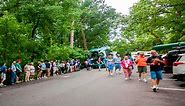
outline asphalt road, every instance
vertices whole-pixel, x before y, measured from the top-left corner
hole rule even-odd
[[[112,77],[107,76],[107,72],[103,71],[100,72],[96,70],[91,71],[87,71],[83,70],[83,71],[72,73],[67,76],[57,76],[53,78],[49,79],[33,81],[32,82],[19,84],[13,86],[9,86],[4,88],[0,88],[0,106],[185,106],[185,88],[179,86],[184,84],[167,78],[171,75],[165,75],[165,79],[161,83],[161,87],[160,91],[156,93],[152,91],[150,87],[150,83],[139,82],[137,78],[137,73],[133,73],[132,80],[125,81],[122,74],[116,74]]]

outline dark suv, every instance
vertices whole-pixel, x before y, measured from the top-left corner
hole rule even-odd
[[[164,58],[165,63],[164,70],[166,73],[173,73],[173,63],[179,58],[179,54],[181,54],[185,53],[185,47],[183,46],[175,48],[175,50],[172,50],[168,52]]]

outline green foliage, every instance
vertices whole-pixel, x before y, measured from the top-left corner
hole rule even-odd
[[[140,50],[149,50],[155,45],[167,43],[178,42],[185,41],[185,1],[183,0],[141,0],[133,6],[130,11],[129,15],[125,17],[125,20],[123,24],[124,27],[122,33],[122,38],[127,40],[119,43],[123,43],[118,45],[126,45],[133,50],[137,49]],[[126,51],[128,49],[127,48],[123,46]],[[121,48],[116,48],[117,51]]]
[[[67,60],[74,59],[78,59],[85,60],[83,59],[88,58],[86,57],[87,55],[87,51],[86,53],[83,49],[77,48],[73,49],[68,46],[62,45],[56,45],[56,44],[52,46],[49,48],[48,56],[47,54],[48,59],[53,60]]]

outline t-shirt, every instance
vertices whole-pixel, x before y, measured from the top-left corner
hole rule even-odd
[[[41,63],[41,68],[42,70],[46,70],[46,66],[45,63]]]
[[[24,69],[26,70],[24,71],[30,71],[31,69],[30,70],[30,65],[25,65]]]
[[[121,59],[122,58],[118,57],[114,59],[115,61],[115,63],[121,63]]]
[[[50,68],[50,63],[48,62],[45,63],[46,67],[46,68]]]
[[[15,63],[17,64],[15,65],[18,70],[18,71],[22,72],[22,68],[20,64],[19,63]]]
[[[147,59],[144,57],[139,56],[137,61],[137,65],[140,66],[147,66],[147,62],[146,64]]]
[[[12,63],[11,70],[14,72],[16,72],[16,66],[13,64]]]
[[[150,71],[158,71],[163,70],[163,65],[165,64],[161,63],[158,62],[158,63],[154,65],[150,65]],[[152,56],[147,59],[147,63],[154,63],[155,61],[155,59],[160,59],[161,60],[163,59],[159,56]]]
[[[114,63],[114,59],[108,59],[107,61],[107,65],[113,65]]]
[[[3,65],[1,68],[2,73],[6,73],[7,67],[8,66]]]

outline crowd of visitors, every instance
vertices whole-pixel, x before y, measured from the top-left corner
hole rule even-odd
[[[44,61],[40,61],[36,63],[30,62],[23,66],[21,66],[21,60],[13,61],[10,67],[7,67],[6,63],[3,64],[0,69],[0,87],[6,86],[8,85],[12,85],[23,82],[28,82],[34,80],[46,78],[50,78],[51,76],[58,75],[62,75],[68,73],[79,71],[81,66],[80,60],[76,59],[77,60],[65,61],[47,61],[49,60]]]
[[[146,56],[145,58],[144,52],[140,52],[136,58],[134,60],[129,54],[124,56],[123,57],[122,59],[118,53],[116,57],[113,57],[113,54],[109,54],[106,58],[102,58],[101,55],[97,61],[98,66],[100,72],[103,65],[101,64],[105,64],[106,68],[106,71],[108,71],[108,75],[111,76],[113,76],[116,71],[119,70],[119,73],[123,73],[121,72],[121,68],[123,71],[125,80],[130,80],[131,78],[132,72],[134,68],[134,64],[136,69],[139,74],[138,80],[141,81],[145,81],[143,82],[147,83],[147,77],[148,75],[147,70],[147,66],[151,67],[150,68],[150,73],[152,84],[152,88],[155,93],[159,88],[158,85],[159,87],[160,80],[162,80],[162,73],[164,64],[163,60],[159,54],[154,50],[151,51],[151,56],[147,58]],[[86,62],[87,71],[88,70],[90,70],[92,64],[91,59],[88,59]]]
[[[33,62],[28,62],[23,68],[21,65],[21,61],[13,61],[11,67],[8,68],[5,63],[1,66],[0,71],[1,75],[0,76],[0,86],[12,85],[17,83],[26,82],[27,82],[38,79],[49,78],[52,76],[57,75],[62,75],[68,73],[79,71],[81,66],[80,60],[62,61],[51,61],[45,60],[47,61],[40,61],[34,64]],[[138,74],[139,72],[139,78],[138,76],[139,81],[144,80],[142,81],[147,82],[147,64],[150,68],[150,71],[152,83],[152,88],[154,92],[160,88],[158,88],[161,78],[162,80],[162,72],[164,63],[162,58],[158,54],[155,50],[151,50],[151,56],[148,58],[146,58],[143,52],[139,53],[137,57],[134,59],[129,55],[125,55],[122,59],[118,53],[115,58],[114,56],[113,58],[113,54],[109,54],[106,58],[99,57],[97,61],[99,71],[101,71],[102,66],[105,66],[107,72],[108,71],[108,76],[113,76],[116,71],[119,70],[119,74],[123,72],[120,70],[123,70],[125,80],[130,80],[131,78],[132,72],[134,68],[137,68]],[[91,70],[92,64],[92,58],[91,60],[90,58],[85,61],[85,65],[87,69],[87,70]],[[134,65],[135,63],[136,67]]]

